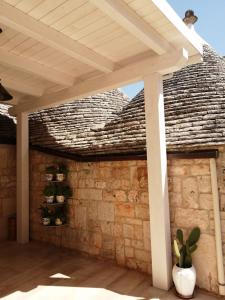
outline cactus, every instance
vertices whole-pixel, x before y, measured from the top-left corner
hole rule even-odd
[[[174,241],[174,253],[177,258],[178,262],[178,266],[181,268],[190,268],[192,265],[192,254],[197,248],[197,243],[200,237],[200,231],[199,227],[195,227],[191,232],[186,242],[184,242],[183,233],[181,229],[178,229],[176,234],[176,238]]]

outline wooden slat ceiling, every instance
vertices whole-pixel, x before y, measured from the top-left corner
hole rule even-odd
[[[114,64],[116,68],[123,66],[132,61],[132,59],[155,55],[156,53],[131,33],[129,32],[108,15],[94,5],[93,1],[81,0],[1,0],[2,3],[7,3],[12,7],[37,21],[78,42]],[[0,22],[0,27],[4,30],[0,35],[0,48],[14,55],[30,60],[36,63],[49,68],[56,72],[59,71],[69,77],[75,82],[86,79],[92,76],[103,74],[102,70],[99,70],[92,66],[66,54],[38,40],[16,30]],[[181,41],[181,36],[177,34],[175,27],[163,15],[149,0],[124,0],[123,2],[148,24],[156,30],[166,40],[172,43],[174,47],[178,46]],[[43,90],[44,94],[58,91],[65,88],[64,84],[61,85],[48,79],[44,79],[34,75],[10,66],[0,60],[0,75],[2,82],[19,78],[24,83]]]

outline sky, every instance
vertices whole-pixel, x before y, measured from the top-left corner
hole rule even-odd
[[[198,16],[198,21],[195,25],[195,29],[197,33],[215,49],[217,50],[218,54],[225,56],[225,0],[166,0],[173,8],[180,17],[183,18],[186,10],[190,9],[194,10],[196,16]],[[122,87],[123,92],[124,92],[131,98],[135,96],[143,87],[143,82],[139,82],[134,84]]]

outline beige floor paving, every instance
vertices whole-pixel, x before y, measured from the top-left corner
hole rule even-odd
[[[14,242],[5,242],[0,244],[0,298],[6,300],[60,300],[121,300],[174,300],[179,299],[174,294],[173,290],[167,292],[156,289],[150,286],[150,277],[144,274],[119,267],[112,263],[82,256],[76,252],[55,247],[42,243],[32,242],[27,245],[19,245]],[[195,299],[202,300],[222,299],[196,290]]]

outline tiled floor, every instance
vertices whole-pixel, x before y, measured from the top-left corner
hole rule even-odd
[[[40,243],[32,242],[27,245],[19,245],[13,242],[0,243],[0,295],[1,299],[14,300],[24,300],[28,299],[35,300],[104,300],[137,300],[141,299],[168,300],[172,300],[179,299],[175,296],[173,291],[165,292],[151,287],[149,276],[133,271],[122,268],[109,263],[90,258],[84,257],[73,251],[58,248]],[[211,300],[219,298],[197,291],[194,299],[203,300]]]

